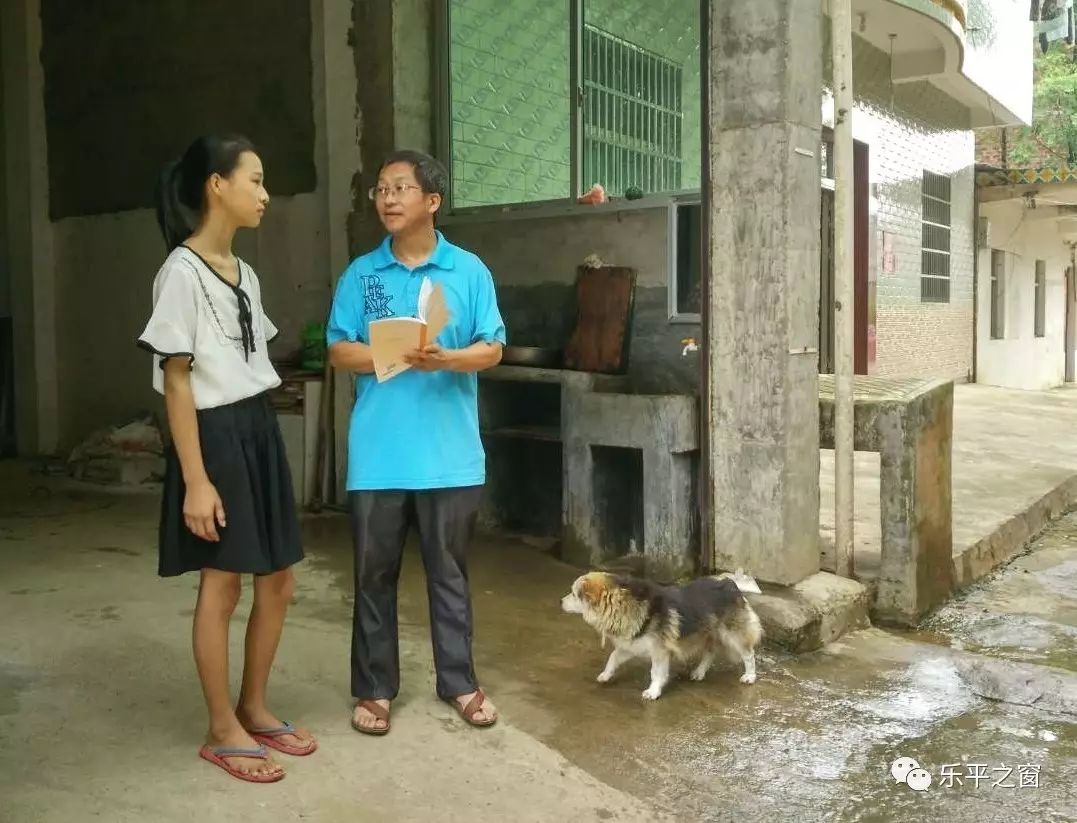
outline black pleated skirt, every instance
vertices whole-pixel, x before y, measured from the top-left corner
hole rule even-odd
[[[230,405],[197,411],[199,434],[205,468],[223,503],[227,525],[218,528],[219,542],[204,541],[193,534],[185,524],[183,513],[186,489],[175,447],[168,448],[159,531],[159,576],[168,577],[208,568],[247,574],[269,574],[289,567],[304,558],[290,472],[276,414],[267,395],[263,394]]]

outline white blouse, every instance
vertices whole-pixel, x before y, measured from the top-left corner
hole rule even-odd
[[[191,249],[181,245],[170,254],[157,273],[153,288],[153,312],[145,329],[138,339],[138,345],[154,354],[153,385],[157,392],[164,394],[163,362],[170,357],[187,357],[191,364],[191,383],[195,406],[199,410],[238,402],[280,385],[281,380],[269,358],[267,343],[279,332],[263,311],[258,278],[252,268],[239,259],[240,282],[235,287],[217,273]]]

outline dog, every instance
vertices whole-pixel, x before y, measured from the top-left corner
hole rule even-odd
[[[760,593],[759,587],[751,577],[739,573],[700,578],[680,586],[664,586],[646,580],[593,571],[577,578],[561,602],[563,612],[581,615],[586,623],[615,645],[603,671],[596,677],[599,683],[609,682],[622,664],[636,657],[650,658],[651,664],[650,685],[641,695],[648,700],[658,700],[669,681],[671,663],[696,664],[689,677],[695,681],[702,681],[718,653],[724,650],[739,657],[745,669],[739,681],[749,685],[756,681],[755,652],[764,635],[758,616],[745,597],[745,593]]]

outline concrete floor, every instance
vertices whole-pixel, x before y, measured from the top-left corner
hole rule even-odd
[[[472,558],[478,672],[502,712],[502,723],[490,730],[471,730],[434,699],[422,570],[412,547],[406,560],[401,595],[403,690],[388,738],[365,738],[349,729],[348,662],[351,568],[345,521],[337,515],[312,518],[306,524],[309,557],[298,569],[299,585],[276,665],[270,697],[277,712],[314,730],[323,745],[311,759],[283,758],[289,777],[274,786],[242,785],[195,757],[204,728],[203,708],[188,647],[196,579],[156,579],[154,495],[103,493],[33,474],[25,464],[0,464],[0,821],[168,821],[256,819],[323,821],[635,821],[1077,821],[1077,717],[978,699],[961,680],[955,666],[977,639],[979,651],[1077,669],[1072,648],[1077,629],[1077,519],[1071,517],[1044,538],[1045,548],[948,607],[926,631],[905,636],[869,629],[817,653],[794,658],[766,651],[756,686],[742,686],[732,668],[713,671],[704,684],[677,682],[657,704],[640,700],[646,669],[639,663],[606,687],[593,682],[605,659],[597,637],[577,619],[560,613],[557,601],[577,572],[516,540],[480,539]],[[936,776],[944,763],[1039,764],[1041,788],[939,787],[921,795],[889,778],[889,764],[899,756],[914,757]],[[984,635],[982,610],[998,614],[1007,631]],[[242,620],[239,616],[232,646],[238,652]]]
[[[1077,440],[1074,436],[1074,422],[1077,418],[1077,388],[1070,386],[1047,392],[1027,392],[972,384],[955,386],[952,465],[953,545],[958,583],[973,582],[1019,549],[1029,535],[1037,533],[1043,521],[1041,501],[1064,509],[1077,500]],[[879,515],[879,454],[858,452],[855,456],[855,560],[859,574],[876,577],[879,564],[881,533]],[[821,451],[820,492],[820,520],[823,543],[832,547],[834,518],[834,451]],[[824,568],[833,569],[829,550],[824,549]]]

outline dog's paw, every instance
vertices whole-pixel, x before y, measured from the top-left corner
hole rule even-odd
[[[661,695],[661,689],[652,686],[642,692],[642,697],[647,700],[657,700]]]
[[[707,673],[707,669],[699,669],[697,668],[691,672],[690,679],[696,682],[702,682],[706,677]]]
[[[613,673],[602,671],[596,678],[597,683],[606,683],[612,680],[613,676]]]
[[[753,672],[752,674],[746,673],[740,677],[740,682],[746,684],[754,684],[756,681],[756,676]]]

